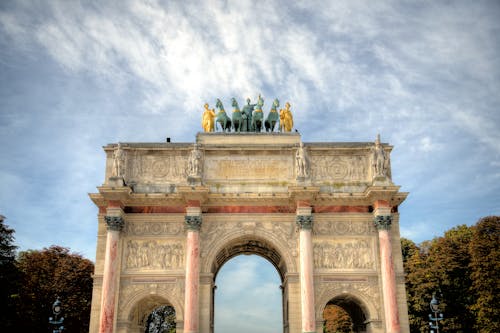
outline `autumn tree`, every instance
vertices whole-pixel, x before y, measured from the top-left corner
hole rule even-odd
[[[323,317],[325,321],[323,327],[323,333],[348,333],[352,332],[352,321],[349,315],[343,308],[332,303],[328,303],[323,313]]]
[[[475,327],[478,331],[486,333],[500,332],[500,236],[500,216],[491,216],[481,219],[473,228],[473,235],[470,244],[470,248],[471,260],[470,264],[472,280],[471,293],[475,295],[474,301],[470,308],[476,317]]]
[[[19,253],[18,266],[21,273],[21,282],[19,311],[22,315],[22,320],[18,324],[18,332],[34,332],[49,331],[48,318],[53,315],[51,307],[57,296],[62,303],[65,331],[72,332],[88,332],[92,287],[93,263],[78,254],[70,253],[69,249],[58,246],[52,246],[39,251],[32,250]]]
[[[15,262],[15,252],[17,247],[13,244],[14,240],[14,230],[4,224],[4,216],[0,215],[0,322],[5,331],[14,331],[16,313],[15,304],[17,303],[18,283],[19,274]]]

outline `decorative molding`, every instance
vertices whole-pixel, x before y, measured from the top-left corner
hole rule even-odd
[[[108,230],[117,231],[121,231],[123,228],[125,224],[123,217],[119,216],[104,216],[107,227]]]
[[[315,221],[313,229],[315,235],[337,235],[341,236],[346,235],[370,235],[375,231],[370,221],[326,221]]]
[[[374,219],[374,223],[375,227],[379,230],[390,230],[392,222],[392,215],[376,215]]]
[[[296,218],[296,225],[300,228],[298,229],[307,230],[312,230],[313,226],[313,216],[311,215],[297,215]]]
[[[127,235],[134,236],[176,236],[180,234],[183,229],[181,223],[161,222],[134,223],[133,223],[128,222],[125,227],[125,231]]]
[[[185,217],[185,225],[187,230],[199,231],[201,229],[202,221],[202,217],[198,215],[195,216],[187,215]]]

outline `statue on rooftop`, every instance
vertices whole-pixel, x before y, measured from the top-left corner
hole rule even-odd
[[[112,176],[117,177],[122,177],[124,176],[124,172],[125,154],[120,143],[119,142],[117,147],[114,151],[113,155]]]
[[[220,99],[216,99],[216,106],[219,110],[216,117],[216,123],[220,123],[222,133],[223,132],[227,131],[230,132],[231,130],[231,120],[227,115],[225,111],[224,107]]]
[[[280,112],[280,132],[291,132],[291,131],[293,127],[293,116],[290,110],[290,106],[291,106],[289,102],[286,102],[285,107],[285,109],[281,109]]]
[[[263,113],[262,109],[264,102],[264,101],[260,94],[259,93],[258,100],[258,101],[255,108],[252,119],[252,130],[256,132],[260,132],[262,130],[263,122],[264,116],[263,118]]]
[[[265,121],[265,126],[266,132],[273,132],[276,124],[279,122],[279,115],[277,109],[279,106],[279,101],[276,97],[273,102],[272,106],[267,117]]]
[[[202,127],[205,133],[206,132],[212,132],[215,130],[214,127],[215,124],[214,119],[216,115],[214,109],[209,109],[209,104],[205,102],[204,108],[204,112],[202,118]]]
[[[256,105],[257,104],[250,104],[251,101],[249,97],[246,100],[247,104],[243,107],[242,111],[243,115],[242,115],[244,120],[243,129],[241,130],[248,132],[253,130],[252,127],[252,122],[253,112]]]
[[[380,134],[378,134],[376,139],[374,148],[372,149],[373,153],[372,158],[372,162],[374,174],[374,177],[386,177],[387,175],[388,167],[389,163],[389,159],[380,141]]]

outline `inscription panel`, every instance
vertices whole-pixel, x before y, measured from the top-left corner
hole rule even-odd
[[[212,180],[285,180],[293,180],[293,161],[292,156],[252,155],[254,156],[213,156],[206,158],[204,166],[204,178]]]

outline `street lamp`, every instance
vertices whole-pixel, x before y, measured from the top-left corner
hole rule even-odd
[[[62,333],[64,329],[64,326],[62,325],[64,321],[64,317],[61,316],[60,319],[59,316],[61,315],[62,309],[60,301],[58,297],[55,302],[54,302],[52,306],[52,310],[54,317],[49,317],[49,324],[53,325],[52,333]]]
[[[436,298],[435,293],[433,293],[432,298],[429,305],[432,312],[429,316],[429,320],[430,320],[429,324],[430,328],[431,328],[430,333],[439,333],[439,321],[443,320],[443,314],[440,309],[439,306],[440,304],[438,299]],[[433,330],[435,329],[436,331]]]

